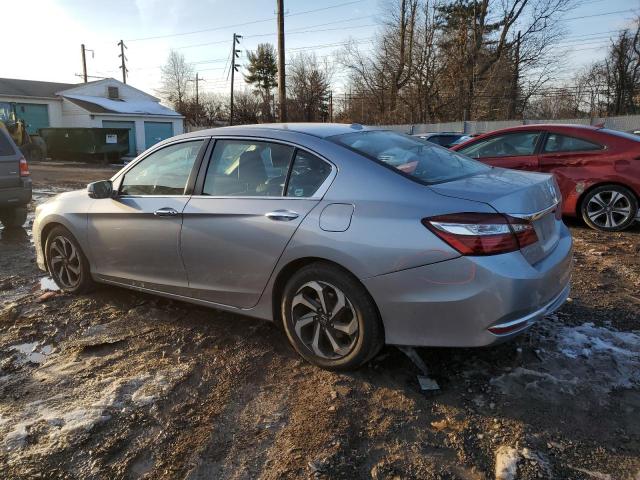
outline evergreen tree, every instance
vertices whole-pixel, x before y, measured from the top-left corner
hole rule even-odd
[[[247,72],[244,76],[246,82],[254,86],[254,93],[262,98],[262,109],[261,113],[262,121],[272,121],[273,117],[271,109],[271,92],[277,86],[277,82],[276,78],[277,72],[276,53],[274,47],[270,44],[267,43],[263,44],[259,44],[255,52],[247,51],[247,57],[249,62],[246,68]]]

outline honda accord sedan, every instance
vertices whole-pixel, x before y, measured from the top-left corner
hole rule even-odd
[[[352,369],[370,360],[383,345],[472,347],[491,345],[514,336],[562,305],[568,295],[572,260],[572,239],[561,219],[560,192],[552,176],[491,167],[454,152],[402,134],[354,125],[320,124],[283,124],[219,128],[177,136],[153,147],[108,180],[92,183],[86,190],[64,193],[38,207],[33,228],[38,263],[66,293],[84,293],[98,281],[270,320],[280,324],[295,350],[308,361],[328,369]]]

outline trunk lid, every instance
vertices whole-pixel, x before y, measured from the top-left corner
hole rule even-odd
[[[0,188],[10,188],[19,187],[21,184],[19,169],[19,159],[21,158],[21,154],[11,139],[5,131],[0,128]]]
[[[552,175],[518,171],[498,168],[494,168],[487,172],[443,183],[430,186],[432,190],[442,195],[485,203],[494,208],[497,212],[527,219],[533,224],[539,241],[520,250],[530,263],[536,263],[545,257],[553,250],[560,238],[561,219],[556,218],[555,212],[560,206],[560,196]]]

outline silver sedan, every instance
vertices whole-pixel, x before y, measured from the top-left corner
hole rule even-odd
[[[33,230],[39,268],[48,271],[64,292],[85,293],[98,281],[266,319],[281,324],[295,350],[307,360],[327,369],[355,368],[372,358],[384,344],[469,347],[491,345],[516,335],[562,304],[568,295],[572,258],[572,239],[560,216],[560,196],[553,176],[488,167],[459,154],[396,132],[375,130],[356,125],[316,124],[284,124],[221,128],[174,137],[151,148],[110,179],[90,184],[87,190],[64,193],[38,207]]]

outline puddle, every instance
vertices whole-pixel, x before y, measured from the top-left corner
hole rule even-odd
[[[38,342],[33,342],[29,343],[25,343],[12,346],[11,349],[19,352],[26,357],[19,363],[23,364],[29,362],[39,364],[43,363],[47,358],[53,351],[53,347],[50,345],[45,345],[38,349]]]
[[[40,289],[43,291],[60,291],[60,289],[52,278],[48,277],[42,277],[40,280]]]

